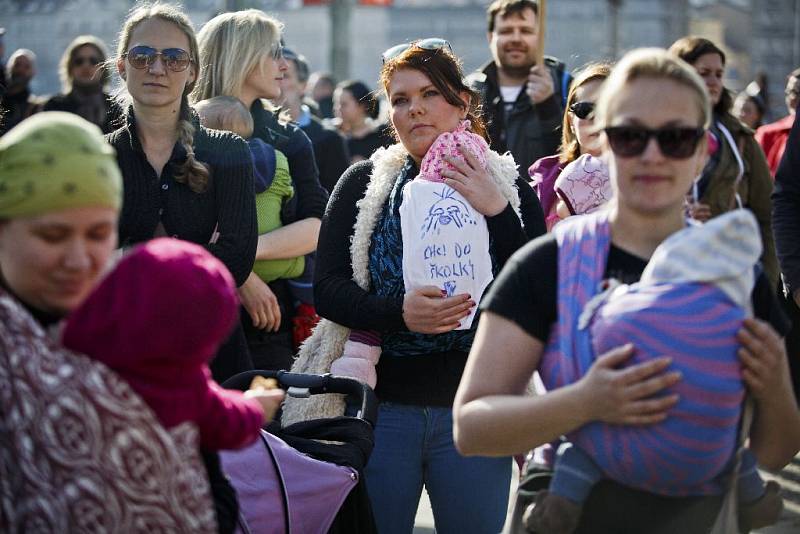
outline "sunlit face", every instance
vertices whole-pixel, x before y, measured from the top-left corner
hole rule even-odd
[[[101,63],[104,59],[99,50],[93,46],[87,44],[77,49],[74,53],[70,62],[69,72],[75,86],[91,86],[101,83],[102,71]]]
[[[21,84],[27,84],[35,75],[36,71],[34,61],[26,55],[18,55],[14,60],[11,66],[10,73],[11,81]]]
[[[14,219],[0,224],[0,269],[9,288],[22,300],[32,307],[46,312],[65,315],[81,304],[98,281],[116,245],[117,239],[117,210],[106,207],[86,207],[67,209],[40,216]]]
[[[196,80],[196,64],[197,58],[193,57],[193,61],[186,70],[175,72],[168,69],[161,56],[158,56],[153,63],[142,69],[133,68],[126,58],[120,58],[117,63],[118,72],[125,80],[127,89],[136,106],[163,108],[171,108],[176,114],[179,110],[181,98],[188,86]],[[160,51],[169,48],[179,48],[191,53],[189,37],[179,28],[170,22],[157,18],[142,21],[133,31],[128,46],[128,50],[136,46],[147,46]]]
[[[599,133],[593,132],[594,122],[593,115],[585,119],[581,119],[570,111],[570,122],[573,132],[577,138],[581,153],[587,153],[595,156],[599,155],[601,148],[599,140]],[[592,80],[583,84],[575,90],[574,97],[572,103],[583,102],[588,102],[595,103],[603,80]]]
[[[724,64],[720,55],[716,53],[708,53],[699,57],[692,65],[705,83],[708,91],[712,106],[715,106],[720,100],[722,95],[723,89]]]
[[[747,126],[754,129],[760,124],[761,117],[757,107],[750,98],[744,97],[737,97],[733,105],[732,113]]]
[[[272,53],[266,53],[262,57],[257,66],[253,68],[246,78],[242,87],[240,99],[247,104],[251,103],[256,99],[261,98],[271,100],[279,98],[281,94],[281,84],[285,73],[288,68],[287,60],[282,57],[276,59]]]
[[[469,97],[466,93],[461,96],[466,105],[462,107],[451,105],[426,75],[420,71],[412,69],[400,69],[393,74],[388,84],[389,111],[391,121],[401,142],[418,164],[435,140],[441,133],[454,131],[465,116]]]
[[[523,11],[503,17],[496,15],[494,29],[488,36],[489,43],[493,58],[496,64],[505,69],[520,71],[527,71],[535,62],[535,57],[537,46],[537,17],[532,9],[524,9]]]
[[[626,158],[613,153],[604,134],[601,138],[604,154],[607,158],[611,179],[620,208],[650,215],[683,210],[684,197],[690,189],[694,179],[701,171],[706,160],[706,143],[701,140],[692,156],[683,160],[665,157],[655,139],[651,137],[643,153],[638,156]],[[671,80],[651,78],[640,78],[626,84],[614,97],[608,112],[608,126],[636,126],[652,129],[668,127],[683,127],[696,128],[702,126],[701,114],[695,93],[689,88]]]

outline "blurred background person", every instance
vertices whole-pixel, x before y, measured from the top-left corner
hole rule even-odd
[[[758,95],[753,95],[746,91],[738,93],[733,105],[732,114],[740,120],[744,124],[750,128],[755,130],[762,125],[766,109],[763,99]]]
[[[2,119],[0,126],[0,136],[24,119],[41,110],[41,100],[30,92],[30,83],[36,73],[36,56],[34,52],[28,49],[18,49],[10,56],[6,66],[7,89],[0,105],[0,115]]]
[[[794,122],[796,109],[800,101],[800,67],[789,73],[785,90],[785,102],[789,114],[779,120],[761,127],[757,131],[755,137],[766,155],[768,165],[773,177],[777,173],[778,167],[783,156],[790,131]]]
[[[62,111],[74,113],[100,127],[104,133],[109,133],[120,126],[120,109],[107,92],[112,72],[106,62],[108,56],[106,44],[97,37],[90,35],[76,37],[67,47],[59,63],[59,74],[61,79],[63,92],[52,97],[44,104],[44,111]]]
[[[318,71],[310,74],[308,82],[306,95],[310,97],[317,104],[316,113],[319,118],[328,119],[334,117],[333,106],[333,94],[336,87],[336,81],[332,74],[325,72]]]
[[[313,114],[312,110],[304,96],[309,78],[309,67],[305,57],[288,48],[284,48],[284,57],[287,61],[288,66],[281,81],[281,96],[279,100],[280,106],[287,111],[291,119],[304,131],[311,141],[318,170],[321,185],[330,193],[338,180],[350,164],[350,159],[345,139],[334,129],[325,124]]]
[[[5,55],[5,41],[4,43],[5,28],[0,27],[0,100],[1,100],[6,91],[6,87],[7,83],[5,69],[1,67],[4,63],[3,59]]]
[[[355,163],[369,158],[377,148],[393,145],[394,141],[388,133],[385,125],[378,122],[379,110],[377,101],[371,90],[363,82],[352,80],[339,82],[334,93],[334,111],[337,120],[335,122],[339,131],[346,139],[351,163]]]

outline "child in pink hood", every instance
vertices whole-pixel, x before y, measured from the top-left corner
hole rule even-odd
[[[201,246],[174,239],[162,238],[151,241],[132,250],[68,319],[63,334],[63,346],[102,362],[123,377],[152,409],[165,427],[170,428],[186,421],[195,421],[199,430],[201,448],[209,451],[241,448],[256,439],[263,424],[272,418],[283,397],[283,390],[238,392],[224,389],[213,381],[207,364],[232,329],[239,316],[237,299],[233,279],[225,267]]]

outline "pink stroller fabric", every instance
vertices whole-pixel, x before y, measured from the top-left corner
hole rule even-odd
[[[328,531],[345,499],[358,482],[358,474],[355,469],[313,459],[290,446],[278,437],[262,430],[261,437],[248,447],[237,451],[221,451],[220,455],[224,471],[237,491],[240,503],[239,532],[243,534],[324,534]]]

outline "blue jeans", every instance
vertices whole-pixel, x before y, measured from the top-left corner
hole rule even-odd
[[[375,433],[375,446],[365,472],[366,483],[379,534],[408,534],[412,532],[423,485],[429,493],[437,534],[496,533],[501,532],[506,516],[512,469],[511,457],[495,458],[461,456],[455,448],[452,435],[452,412],[451,408],[429,407],[381,403]]]

